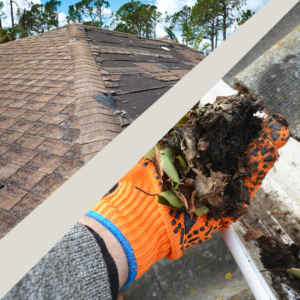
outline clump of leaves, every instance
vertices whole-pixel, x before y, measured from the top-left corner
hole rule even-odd
[[[227,97],[218,97],[214,103],[203,106],[196,106],[184,116],[172,130],[153,148],[147,153],[146,157],[153,161],[157,173],[163,183],[162,188],[162,193],[158,195],[158,202],[163,205],[196,213],[198,216],[210,212],[217,219],[225,211],[236,219],[247,211],[243,208],[245,203],[249,204],[250,194],[242,179],[247,173],[248,164],[244,157],[248,146],[257,136],[261,129],[261,119],[253,115],[264,108],[264,101],[262,97],[257,98],[252,95],[245,96],[238,94]]]

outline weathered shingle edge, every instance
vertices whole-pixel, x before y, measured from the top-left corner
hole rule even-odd
[[[101,104],[91,96],[100,93],[107,93],[100,71],[95,61],[88,43],[84,40],[85,33],[78,28],[82,29],[86,26],[76,24],[72,24],[67,27],[70,44],[70,49],[74,67],[74,82],[76,101],[76,108],[80,124],[82,151],[84,162],[88,161],[100,151],[122,131],[118,117],[113,110]]]

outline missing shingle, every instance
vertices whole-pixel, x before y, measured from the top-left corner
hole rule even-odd
[[[164,66],[160,64],[156,64],[157,67],[167,70],[168,69]]]
[[[6,190],[6,186],[4,184],[0,183],[0,194],[1,194]]]
[[[165,47],[171,47],[172,49],[173,45],[169,44],[164,44],[156,43],[155,45],[162,47],[164,46]]]
[[[86,32],[86,28],[76,28],[79,30],[83,32]]]
[[[114,99],[111,95],[112,94],[104,93],[100,93],[98,94],[92,96],[92,97],[99,102],[105,106],[106,106],[114,110],[117,110],[117,106]]]

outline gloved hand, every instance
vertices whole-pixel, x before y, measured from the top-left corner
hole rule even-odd
[[[161,192],[161,182],[155,171],[153,164],[143,157],[120,181],[117,189],[99,201],[87,215],[95,219],[111,231],[121,244],[127,257],[129,269],[129,276],[125,286],[129,284],[148,270],[153,263],[164,257],[173,260],[178,259],[186,249],[197,243],[201,243],[209,239],[214,231],[228,227],[233,221],[233,217],[224,215],[216,221],[208,214],[197,217],[196,214],[181,210],[173,210],[157,203],[157,197],[148,195],[135,188],[136,186],[149,193],[156,194]],[[265,118],[260,135],[248,148],[246,156],[250,167],[251,175],[242,178],[249,190],[251,200],[267,173],[274,164],[278,157],[278,149],[285,145],[289,137],[289,131],[286,123],[279,115],[272,118]]]

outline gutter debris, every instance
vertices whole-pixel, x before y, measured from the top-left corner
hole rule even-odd
[[[250,203],[250,194],[242,179],[243,176],[249,174],[248,169],[251,165],[244,157],[250,143],[260,135],[262,119],[253,115],[264,109],[264,98],[251,95],[244,96],[240,94],[226,97],[218,97],[214,103],[194,108],[180,120],[176,126],[153,148],[146,155],[147,159],[152,160],[158,175],[162,181],[162,191],[158,196],[158,203],[177,209],[186,210],[190,213],[193,212],[198,215],[208,214],[217,220],[224,212],[236,220],[247,211],[243,206]]]

